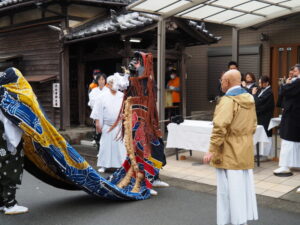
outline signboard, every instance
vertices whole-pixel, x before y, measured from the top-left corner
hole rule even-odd
[[[53,107],[56,108],[60,108],[60,83],[53,83]]]

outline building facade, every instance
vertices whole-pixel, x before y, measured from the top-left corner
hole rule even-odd
[[[0,0],[0,72],[9,66],[15,66],[20,69],[25,77],[30,83],[43,109],[52,123],[62,130],[74,125],[89,125],[89,117],[87,87],[92,80],[91,72],[96,68],[100,68],[109,75],[116,71],[120,71],[120,65],[128,65],[128,60],[136,49],[153,53],[156,62],[157,48],[157,23],[158,17],[154,15],[127,12],[125,7],[135,0],[104,0],[100,1],[88,0],[79,1],[75,0]],[[201,22],[171,18],[167,24],[167,48],[166,57],[167,61],[175,64],[181,74],[182,84],[186,82],[185,72],[187,63],[190,57],[185,51],[185,47],[212,44],[217,42],[221,39],[209,32]],[[139,44],[133,44],[129,42],[133,36],[144,41]]]
[[[239,37],[240,55],[239,62],[241,73],[252,72],[258,77],[262,75],[270,76],[275,97],[277,100],[278,86],[278,79],[284,76],[287,76],[289,68],[295,64],[300,62],[300,32],[299,28],[300,14],[298,13],[279,19],[245,29],[239,30]],[[197,111],[213,111],[215,103],[210,101],[217,92],[217,83],[221,73],[227,69],[227,64],[231,59],[232,28],[227,26],[206,23],[207,29],[217,36],[223,37],[218,43],[207,46],[197,46],[191,47],[186,50],[192,57],[188,62],[187,67],[187,114]]]

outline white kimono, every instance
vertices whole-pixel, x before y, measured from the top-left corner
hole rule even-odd
[[[20,142],[23,134],[23,131],[9,120],[2,112],[0,109],[0,121],[3,123],[5,132],[3,134],[3,139],[7,141],[7,145],[8,151],[12,152],[16,151],[16,148]]]
[[[95,102],[101,95],[102,94],[106,91],[109,90],[105,85],[101,90],[99,87],[92,89],[90,93],[89,94],[89,99],[88,106],[92,107],[90,108],[93,109],[93,107],[95,103]]]
[[[109,132],[110,129],[117,119],[120,112],[123,99],[123,93],[118,91],[113,95],[110,90],[103,92],[100,98],[96,100],[90,117],[95,120],[99,120],[102,129],[102,133],[100,141],[100,145],[98,157],[97,166],[107,168],[120,168],[126,157],[126,151],[125,146],[122,139],[120,141],[121,133],[121,123],[111,131]]]
[[[257,220],[258,218],[257,204],[256,199],[253,174],[253,169],[245,170],[234,170],[216,169],[217,177],[217,224],[220,225],[230,224],[237,225],[246,224],[248,220]]]
[[[285,167],[292,168],[292,167],[296,168],[300,168],[300,142],[295,142],[282,139],[281,142],[281,148],[279,162],[279,166],[281,167]]]

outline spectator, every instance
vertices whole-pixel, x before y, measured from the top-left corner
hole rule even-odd
[[[175,70],[174,69],[170,75],[171,81],[170,79],[167,85],[167,90],[168,88],[171,92],[172,96],[172,100],[173,106],[176,106],[176,108],[172,110],[171,115],[171,116],[178,115],[180,112],[179,108],[181,100],[180,91],[180,79],[177,75]]]
[[[100,97],[101,94],[108,90],[109,89],[105,86],[106,84],[106,75],[104,73],[100,73],[96,76],[95,80],[97,84],[97,88],[94,88],[90,91],[89,96],[89,100],[88,105],[93,109],[94,104],[96,100]]]
[[[98,85],[99,86],[95,88],[91,90],[91,91],[89,94],[89,100],[88,105],[93,109],[95,103],[101,96],[104,92],[108,90],[108,89],[106,86],[106,75],[103,73],[101,73],[96,76],[96,81]],[[100,143],[101,133],[97,133],[96,128],[95,126],[95,132],[92,143],[94,145],[95,143],[98,150],[100,146]]]
[[[233,69],[238,70],[239,68],[237,62],[233,61],[230,61],[228,64],[228,70],[232,70]]]
[[[99,172],[104,172],[108,168],[120,168],[126,157],[126,151],[125,146],[123,142],[119,137],[121,128],[121,122],[115,127],[111,130],[112,127],[117,120],[121,109],[124,94],[116,89],[115,90],[114,83],[114,77],[110,76],[107,80],[109,90],[104,92],[101,98],[97,99],[94,106],[91,114],[91,118],[95,120],[97,133],[102,133],[100,141],[100,145],[98,157],[97,166],[100,167]]]
[[[283,78],[280,78],[279,83],[280,84],[278,98],[276,106],[280,108],[283,108],[284,100],[281,94],[281,86],[287,82],[287,80],[291,80],[294,76],[294,67],[291,67],[289,71],[288,77],[287,79],[285,75]]]
[[[300,123],[300,64],[296,64],[294,68],[293,73],[294,77],[291,79],[287,79],[286,84],[281,86],[281,94],[283,99],[284,97],[283,112],[280,127],[281,147],[279,163],[279,168],[273,171],[276,176],[289,176],[293,175],[290,169],[292,167],[296,168],[300,168],[300,132],[299,134]]]
[[[221,79],[223,75],[226,72],[222,72],[220,78],[218,85],[218,96],[216,98],[224,96],[225,93],[222,91],[221,84]],[[233,69],[238,70],[238,64],[234,61],[230,61],[227,66],[228,70],[229,70]]]
[[[93,80],[91,84],[90,82],[89,88],[88,92],[89,90],[89,92],[93,89],[99,86],[98,85],[96,78],[97,76],[98,75],[102,72],[98,69],[94,69],[93,71],[93,75],[91,76],[93,76]]]
[[[244,87],[251,95],[252,93],[252,89],[256,87],[257,88],[255,75],[251,72],[247,72],[244,77],[244,80],[242,82],[242,87]]]
[[[227,69],[230,70],[238,70],[239,68],[238,64],[236,64],[238,63],[234,61],[230,61],[227,65]],[[222,91],[221,82],[222,77],[225,72],[222,72],[220,78],[218,86],[218,97],[217,95],[216,99],[219,97],[221,97],[226,94]]]
[[[181,101],[180,94],[180,79],[177,75],[176,71],[174,69],[170,75],[171,80],[169,81],[167,85],[167,89],[171,90],[172,92],[172,97],[173,105],[179,105]]]
[[[260,155],[263,156],[271,156],[272,144],[272,130],[268,130],[268,128],[270,121],[273,116],[274,108],[274,98],[271,86],[270,85],[270,81],[268,76],[262,76],[259,80],[259,89],[255,87],[255,88],[252,89],[252,93],[254,97],[255,101],[258,124],[263,126],[267,134],[269,141],[269,143],[263,143],[262,147],[260,149]]]

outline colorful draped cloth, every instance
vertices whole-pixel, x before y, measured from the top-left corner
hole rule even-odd
[[[118,187],[122,188],[131,187],[133,192],[138,192],[145,188],[152,188],[153,181],[158,177],[159,169],[165,164],[164,145],[162,139],[158,121],[158,115],[156,105],[156,92],[153,69],[153,57],[151,53],[136,52],[135,56],[132,60],[132,64],[139,65],[141,66],[131,71],[130,84],[125,93],[124,98],[124,106],[121,114],[124,118],[123,131],[126,149],[127,149],[128,157],[123,166],[118,172],[122,172],[123,175],[126,174],[118,184]]]
[[[0,77],[0,108],[5,116],[24,131],[23,140],[23,147],[27,161],[25,168],[42,180],[57,187],[68,189],[82,189],[93,195],[109,199],[124,200],[142,200],[150,197],[150,192],[143,180],[137,192],[132,192],[133,187],[129,184],[121,188],[117,185],[126,174],[126,170],[122,168],[111,176],[108,180],[100,176],[76,151],[57,131],[51,123],[47,120],[40,107],[36,97],[30,85],[22,75],[20,71],[15,68],[8,68]]]

